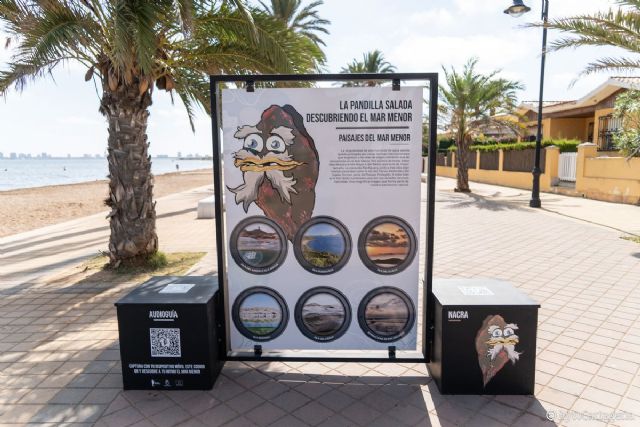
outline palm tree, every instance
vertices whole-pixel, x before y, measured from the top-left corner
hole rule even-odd
[[[265,11],[275,17],[283,21],[292,30],[306,36],[318,45],[326,45],[317,33],[320,32],[326,34],[330,32],[324,27],[330,24],[330,21],[319,17],[318,12],[316,8],[323,5],[323,0],[316,0],[307,5],[302,8],[302,0],[271,0],[270,6],[261,1],[260,3]]]
[[[19,0],[0,0],[0,20],[10,35],[10,43],[15,43],[15,52],[6,69],[0,72],[0,94],[6,95],[10,86],[22,91],[29,81],[48,75],[60,65],[73,61],[86,67],[85,80],[98,80],[102,93],[99,110],[106,118],[108,125],[109,196],[105,202],[111,209],[109,215],[111,234],[108,248],[111,264],[116,267],[124,260],[145,260],[158,249],[153,196],[153,181],[146,129],[154,88],[178,94],[185,106],[193,127],[193,116],[196,105],[208,110],[208,74],[260,72],[302,72],[317,65],[319,49],[308,38],[294,34],[278,21],[264,13],[247,9],[241,0],[216,1],[188,0],[135,1],[131,0],[51,0],[39,2],[26,2]]]
[[[339,73],[393,73],[397,68],[387,61],[386,61],[383,54],[379,50],[375,50],[363,54],[363,58],[362,61],[355,59],[345,67],[344,66]],[[359,82],[347,82],[342,85],[344,86],[375,86],[380,84],[380,82],[372,80],[373,81]]]
[[[461,74],[452,67],[449,71],[443,67],[446,86],[440,85],[440,94],[442,102],[440,109],[450,121],[450,131],[454,136],[457,150],[456,154],[457,180],[456,191],[463,192],[470,192],[468,177],[467,155],[473,136],[481,126],[494,125],[499,127],[512,126],[511,121],[499,120],[492,118],[497,114],[503,113],[507,114],[512,113],[516,106],[516,91],[523,89],[523,85],[516,81],[495,78],[499,71],[495,71],[489,74],[481,74],[476,72],[477,59],[473,58],[466,63]]]
[[[633,55],[628,57],[605,57],[588,64],[582,73],[587,74],[603,71],[610,71],[637,72],[640,68],[640,41],[640,0],[618,0],[617,2],[621,7],[615,10],[610,8],[607,12],[598,12],[591,15],[580,15],[572,17],[551,20],[546,26],[551,29],[557,29],[572,36],[560,38],[551,43],[550,50],[555,50],[585,46],[610,46],[619,48]],[[542,22],[532,26],[543,26]]]

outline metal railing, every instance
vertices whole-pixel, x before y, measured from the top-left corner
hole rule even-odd
[[[597,143],[598,147],[598,150],[605,151],[610,151],[615,150],[613,142],[613,137],[618,131],[622,127],[622,122],[621,118],[613,117],[612,115],[608,115],[599,118],[598,131],[598,139]]]

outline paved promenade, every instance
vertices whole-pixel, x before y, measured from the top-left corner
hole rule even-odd
[[[108,211],[105,212],[7,237],[0,238],[0,290],[9,287],[26,283],[35,283],[52,274],[68,268],[106,250],[109,237],[109,225],[105,218]],[[197,201],[213,193],[213,186],[207,186],[157,199],[157,227],[161,250],[169,252],[190,251],[202,251],[207,252],[215,250],[215,226],[213,220],[196,220]]]
[[[547,212],[527,208],[527,192],[473,183],[474,195],[452,193],[452,179],[437,178],[435,277],[492,277],[510,281],[541,303],[535,396],[442,396],[421,364],[264,363],[227,363],[213,390],[205,392],[122,391],[114,302],[136,284],[129,284],[111,288],[96,282],[73,287],[47,285],[44,274],[70,266],[105,247],[108,230],[99,215],[71,223],[0,240],[0,424],[58,424],[110,426],[170,426],[174,425],[281,426],[388,426],[421,425],[534,426],[554,423],[565,425],[640,425],[640,244],[621,239],[622,233],[640,231],[640,208],[590,201],[589,213],[581,210],[583,200],[548,194],[542,200]],[[213,221],[195,219],[195,201],[207,194],[206,188],[160,199],[158,229],[164,250],[213,250]],[[196,268],[200,274],[213,272],[213,252]],[[571,218],[585,216],[588,222]]]

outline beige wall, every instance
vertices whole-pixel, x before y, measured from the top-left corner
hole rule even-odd
[[[576,179],[575,190],[569,191],[570,194],[598,200],[631,204],[640,204],[640,158],[627,159],[623,157],[599,157],[596,144],[584,143],[578,147]],[[473,181],[519,188],[531,189],[532,183],[532,174],[528,172],[506,172],[502,170],[503,153],[501,149],[499,170],[495,171],[477,169],[469,169],[469,179]],[[547,147],[545,159],[545,173],[540,176],[540,185],[541,191],[552,192],[559,192],[557,185],[560,150],[555,147]],[[458,170],[454,167],[437,166],[437,175],[455,178]],[[475,164],[479,165],[479,158]]]
[[[598,157],[597,146],[593,144],[581,144],[578,149],[576,191],[589,198],[614,202],[640,204],[640,158],[627,159],[623,157]]]
[[[547,118],[543,118],[542,123],[543,128],[542,129],[542,134],[543,140],[546,139],[551,139],[552,137],[550,132],[551,126],[551,120],[553,119]]]
[[[586,141],[587,137],[587,131],[588,121],[594,120],[591,118],[545,118],[542,120],[543,130],[543,139],[576,139],[582,141]]]
[[[552,139],[576,139],[583,142],[587,140],[586,127],[588,118],[550,118],[550,128],[548,132],[550,133]]]

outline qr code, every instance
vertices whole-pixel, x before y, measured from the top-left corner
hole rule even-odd
[[[151,357],[181,357],[180,328],[150,328]]]

